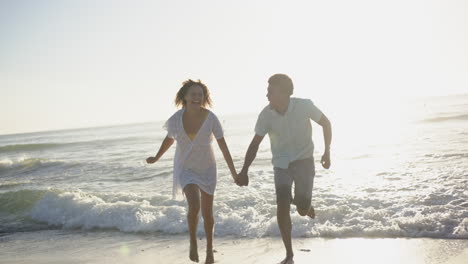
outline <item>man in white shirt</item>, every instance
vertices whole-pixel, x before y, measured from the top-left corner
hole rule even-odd
[[[292,81],[286,74],[275,74],[269,78],[267,96],[270,103],[260,112],[255,128],[255,134],[246,154],[244,165],[238,177],[237,184],[241,186],[247,186],[249,181],[248,174],[248,169],[255,158],[259,145],[267,133],[270,138],[272,157],[272,163],[274,167],[275,186],[277,201],[277,219],[282,238],[286,249],[286,258],[280,263],[285,264],[294,263],[291,236],[290,203],[295,204],[298,212],[301,216],[315,217],[314,209],[311,205],[312,190],[315,171],[313,155],[314,147],[312,140],[312,130],[310,119],[322,126],[325,144],[325,150],[321,160],[322,166],[327,169],[330,167],[330,147],[332,136],[331,124],[327,117],[308,99],[295,98],[291,97],[294,89]],[[293,198],[291,190],[293,181],[295,186]]]

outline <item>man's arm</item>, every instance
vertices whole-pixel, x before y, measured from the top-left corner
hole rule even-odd
[[[245,158],[243,167],[239,175],[238,184],[238,185],[243,186],[247,186],[248,184],[248,170],[250,166],[255,158],[260,144],[265,136],[260,136],[256,134],[252,140],[248,148]]]
[[[322,115],[320,119],[317,123],[321,126],[322,126],[323,130],[324,139],[325,147],[324,153],[321,159],[321,163],[322,165],[325,169],[329,169],[331,164],[330,157],[330,148],[332,137],[332,131],[331,124],[328,118],[323,114]]]

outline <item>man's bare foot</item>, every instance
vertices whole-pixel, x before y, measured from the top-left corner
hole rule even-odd
[[[198,263],[199,261],[197,245],[191,243],[190,246],[190,251],[189,256],[190,260],[194,261],[192,262],[196,262]]]
[[[212,250],[208,251],[207,249],[205,264],[213,264],[214,262],[214,257],[213,252]]]
[[[280,264],[294,264],[293,256],[287,256],[284,260],[279,263]]]
[[[307,214],[307,216],[308,216],[313,219],[315,218],[315,211],[313,207],[311,206]]]

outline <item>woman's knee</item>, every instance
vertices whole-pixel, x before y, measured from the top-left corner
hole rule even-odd
[[[212,208],[207,208],[207,206],[203,206],[202,204],[201,212],[202,210],[202,215],[204,218],[208,218],[213,217],[213,213]]]
[[[205,224],[212,225],[214,224],[214,218],[212,214],[208,215],[203,214],[203,220]]]
[[[184,189],[185,195],[187,199],[188,207],[188,215],[193,217],[198,216],[198,214],[200,210],[200,192],[197,185],[192,184],[188,184]]]
[[[191,216],[198,216],[200,209],[200,204],[198,203],[191,203],[193,204],[189,204],[188,209],[188,215]]]
[[[202,190],[200,190],[201,194],[201,207],[202,215],[205,221],[213,221],[210,219],[213,219],[213,195],[211,195],[206,193]]]

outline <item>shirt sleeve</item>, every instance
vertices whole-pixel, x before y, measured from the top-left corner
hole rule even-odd
[[[264,110],[259,114],[255,127],[255,133],[260,136],[265,136],[270,130],[270,128],[268,120],[267,115]]]
[[[315,121],[315,122],[319,122],[322,116],[322,114],[321,110],[317,107],[316,107],[312,101],[308,99],[306,102],[306,109],[308,117]]]
[[[174,139],[176,136],[176,114],[175,114],[169,118],[165,123],[163,126],[164,129],[167,130],[167,137]]]
[[[220,139],[220,138],[224,137],[224,134],[222,126],[219,120],[216,115],[212,115],[214,116],[214,120],[212,129],[213,135],[214,135],[216,139]]]

